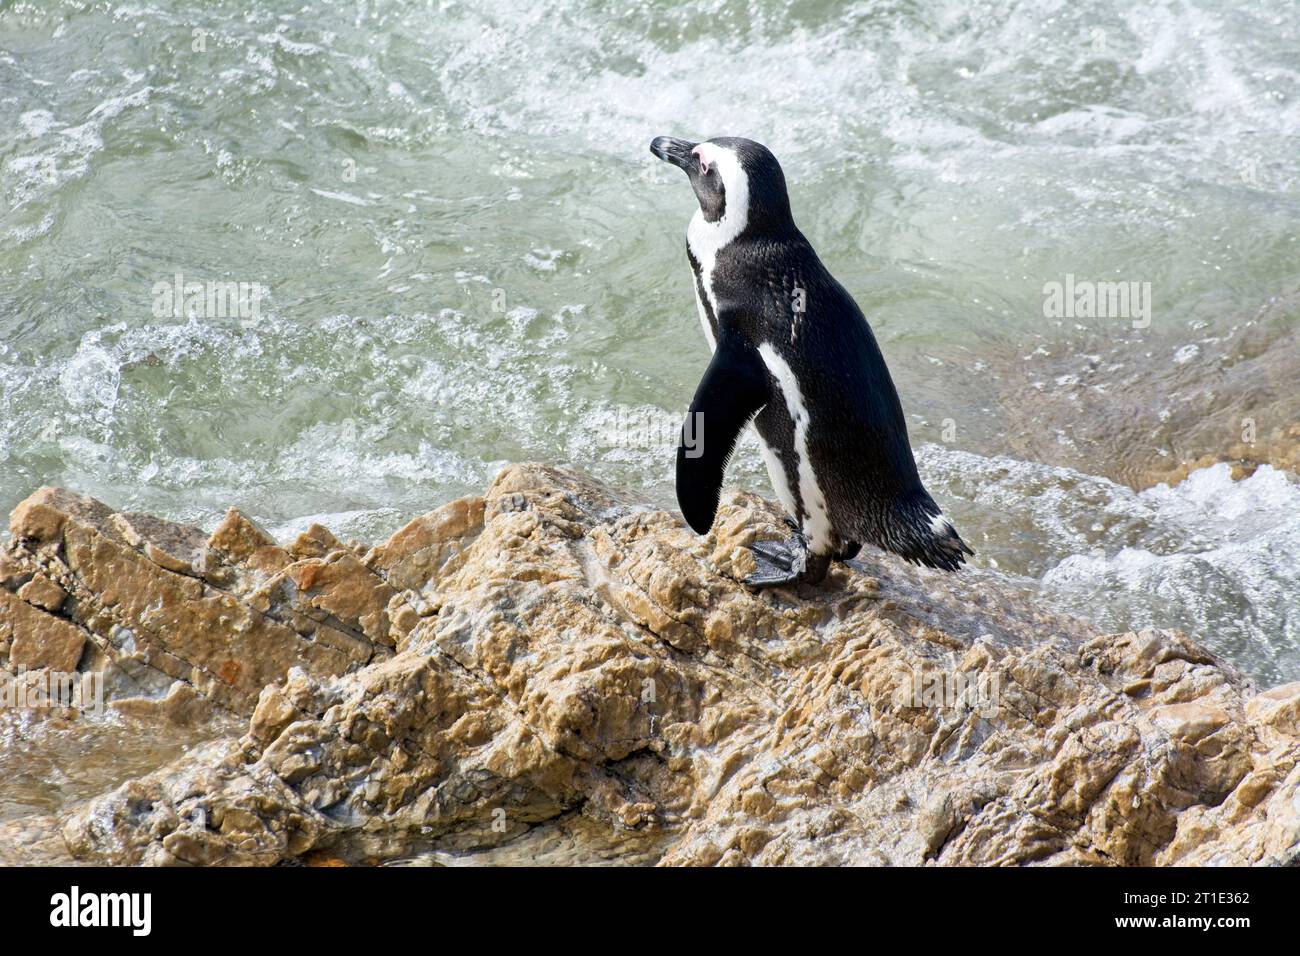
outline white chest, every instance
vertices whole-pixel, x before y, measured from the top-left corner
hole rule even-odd
[[[690,221],[687,232],[688,248],[699,268],[699,284],[696,291],[697,304],[703,329],[711,350],[716,350],[716,341],[704,304],[700,299],[701,290],[711,312],[716,318],[719,314],[717,297],[714,290],[713,279],[719,253],[733,241],[737,232],[734,221],[729,224],[725,215],[719,222],[709,223],[698,209]]]
[[[719,243],[718,224],[706,222],[701,212],[697,210],[689,224],[687,232],[688,247],[692,256],[699,265],[702,284],[706,293],[710,298],[710,305],[716,305],[712,290],[712,277],[717,261],[717,256],[722,247]]]

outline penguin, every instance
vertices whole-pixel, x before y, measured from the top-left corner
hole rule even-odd
[[[756,542],[751,548],[757,568],[743,583],[755,588],[821,582],[833,561],[848,561],[867,542],[921,565],[955,572],[973,553],[920,482],[898,394],[866,318],[844,287],[832,277],[793,220],[784,174],[775,156],[763,145],[744,138],[720,137],[697,143],[660,135],[650,143],[652,155],[685,171],[699,203],[687,229],[687,247],[699,317],[713,356],[693,398],[677,451],[676,490],[683,517],[695,533],[707,534],[715,518],[724,475],[741,433],[752,421],[773,487],[795,534],[786,542]]]

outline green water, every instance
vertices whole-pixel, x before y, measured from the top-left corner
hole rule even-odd
[[[1194,408],[1232,407],[1220,444],[1231,446],[1241,417],[1258,416],[1263,431],[1297,421],[1295,326],[1300,275],[1300,3],[1060,2],[728,3],[453,3],[168,3],[0,3],[0,505],[9,508],[40,484],[70,485],[114,504],[209,526],[233,504],[283,534],[317,518],[344,534],[373,539],[448,498],[484,487],[502,462],[527,458],[572,464],[671,505],[670,439],[707,359],[684,261],[684,230],[694,202],[680,174],[649,157],[652,136],[746,135],[767,143],[784,162],[798,223],[871,318],[899,386],[927,481],[991,570],[1040,583],[1044,598],[1115,628],[1150,623],[1185,627],[1267,682],[1300,677],[1300,496],[1293,476],[1269,470],[1235,483],[1219,471],[1168,492],[1132,490],[1151,461],[1181,456],[1185,429],[1213,451],[1220,439]],[[1066,278],[1151,283],[1151,319],[1044,317],[1044,286]],[[264,292],[255,315],[155,314],[155,286],[184,281],[256,283]],[[743,446],[732,471],[736,484],[767,489],[753,446]],[[1223,383],[1246,338],[1263,371]],[[1125,431],[1135,417],[1171,425]]]

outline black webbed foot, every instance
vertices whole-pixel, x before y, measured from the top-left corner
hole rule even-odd
[[[796,530],[795,534],[784,543],[772,541],[760,541],[749,547],[756,563],[756,571],[741,582],[747,586],[757,589],[793,584],[801,582],[816,584],[824,578],[830,562],[829,556],[812,554],[809,550],[806,538]]]
[[[802,538],[796,535],[787,542],[764,541],[755,543],[750,549],[756,564],[756,571],[744,579],[743,584],[755,588],[764,588],[791,584],[797,582],[804,571],[807,557],[807,547]]]

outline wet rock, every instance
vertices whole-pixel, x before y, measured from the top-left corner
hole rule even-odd
[[[1137,489],[1183,481],[1192,471],[1220,462],[1230,463],[1234,480],[1251,475],[1262,463],[1300,474],[1300,420],[1294,371],[1300,358],[1300,339],[1292,333],[1295,315],[1300,314],[1300,296],[1292,292],[1236,316],[1226,334],[1190,344],[1180,330],[1153,328],[1122,335],[1114,328],[1084,332],[1068,348],[999,366],[987,401],[1012,417],[1001,426],[998,443],[1012,456],[1098,473]],[[981,375],[953,370],[965,388],[990,389]],[[1146,355],[1149,361],[1134,361],[1135,351]],[[1048,421],[1062,423],[1060,428],[1041,427]]]
[[[674,515],[645,509],[592,481],[554,468],[510,466],[483,495],[458,500],[419,518],[361,556],[318,527],[284,549],[234,511],[211,538],[165,549],[194,567],[200,578],[158,565],[99,504],[57,491],[23,505],[8,582],[46,575],[75,600],[77,623],[98,641],[109,618],[170,657],[143,666],[187,672],[162,702],[116,704],[140,719],[205,698],[248,715],[247,728],[89,801],[61,820],[61,836],[76,859],[109,863],[261,864],[411,858],[458,865],[537,852],[568,862],[617,858],[685,865],[1294,863],[1300,860],[1300,691],[1295,684],[1258,694],[1250,682],[1181,634],[1162,630],[1108,636],[1029,606],[978,569],[950,578],[870,552],[817,587],[752,593],[735,582],[746,569],[746,543],[786,533],[773,506],[751,495],[728,495],[710,536],[693,536]],[[237,685],[245,694],[218,693],[202,677],[221,654],[250,662],[254,646],[264,662]],[[8,614],[42,611],[6,589]]]
[[[160,698],[136,697],[121,697],[112,702],[111,707],[119,713],[141,719],[162,719],[175,724],[193,726],[208,718],[211,714],[211,704],[190,685],[176,680],[170,687],[166,695]]]

